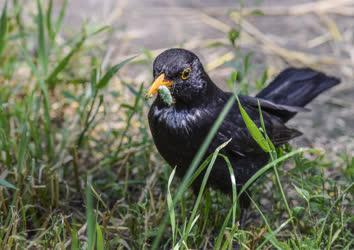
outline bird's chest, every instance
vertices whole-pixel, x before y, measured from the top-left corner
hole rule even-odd
[[[171,166],[176,165],[181,166],[188,165],[193,158],[207,134],[212,124],[211,120],[207,112],[199,109],[185,110],[178,110],[173,107],[171,107],[160,109],[156,107],[152,107],[149,114],[149,123],[153,138],[157,148],[160,153],[167,161]]]

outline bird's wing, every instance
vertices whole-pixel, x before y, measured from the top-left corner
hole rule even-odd
[[[258,144],[252,137],[245,124],[245,123],[236,104],[233,109],[229,113],[222,124],[216,136],[216,143],[220,144],[230,139],[232,139],[227,146],[228,150],[240,156],[257,155],[264,153],[263,149]],[[279,146],[285,144],[290,140],[302,134],[302,133],[294,129],[288,127],[278,118],[267,112],[262,109],[263,120],[267,134],[275,146]],[[256,123],[257,127],[261,127],[261,121],[258,108],[258,101],[256,107],[253,102],[248,103],[248,99],[241,99],[241,102],[243,107],[251,118]],[[261,103],[261,108],[265,108],[264,107]],[[264,104],[268,106],[268,103]]]
[[[310,109],[298,106],[291,106],[282,104],[278,104],[268,100],[260,98],[248,96],[241,96],[241,100],[242,99],[249,105],[254,106],[258,108],[258,101],[262,108],[270,110],[278,110],[292,112],[308,112],[311,110]]]

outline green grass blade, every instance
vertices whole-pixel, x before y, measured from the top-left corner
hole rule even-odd
[[[194,226],[198,220],[200,216],[201,215],[197,215],[193,220],[194,221],[191,221],[190,225],[187,229],[187,234],[189,234]]]
[[[88,32],[87,36],[88,38],[96,35],[101,33],[105,31],[108,31],[111,27],[107,25],[103,26],[99,28],[92,30],[94,31]]]
[[[104,250],[104,239],[102,231],[99,224],[97,222],[96,224],[96,232],[97,238],[96,249],[99,250]]]
[[[232,216],[232,225],[235,226],[236,224],[236,211],[238,207],[237,197],[238,197],[237,189],[237,185],[232,164],[226,156],[222,154],[219,156],[223,157],[229,170],[231,179],[232,187],[232,205],[225,219],[217,237],[214,249],[221,249],[221,246],[224,235],[225,230],[230,220],[231,214]]]
[[[87,230],[88,249],[91,250],[95,249],[94,248],[95,242],[95,225],[96,225],[93,208],[93,194],[91,188],[92,188],[91,185],[90,177],[88,177],[88,179],[86,187],[86,210]]]
[[[59,62],[52,71],[47,78],[46,82],[52,87],[55,86],[55,81],[57,77],[65,68],[66,67],[73,56],[78,53],[87,39],[100,33],[108,29],[108,26],[104,26],[88,34],[84,31],[80,40],[76,42],[76,43],[66,56],[60,60],[58,60]]]
[[[18,157],[17,162],[18,160],[17,167],[19,172],[21,172],[23,168],[24,162],[25,164],[26,153],[28,148],[29,138],[28,133],[28,129],[26,124],[24,124],[23,128],[22,128],[20,144],[19,143]]]
[[[225,230],[228,224],[232,214],[232,208],[230,208],[228,213],[224,221],[217,238],[215,244],[214,249],[220,249],[221,247],[222,242],[224,235]]]
[[[344,189],[342,193],[335,201],[327,212],[327,213],[322,223],[321,229],[319,234],[317,238],[317,243],[319,246],[322,240],[325,229],[325,227],[327,223],[327,221],[332,212],[332,210],[336,207],[339,202],[343,197],[354,185],[354,183],[351,183],[348,187]]]
[[[0,186],[3,186],[7,188],[13,189],[17,189],[14,185],[4,179],[0,178]]]
[[[4,157],[6,157],[5,163],[8,169],[12,168],[11,155],[10,142],[10,138],[8,138],[8,133],[5,132],[5,129],[4,129],[0,127],[0,140],[1,150],[5,153]],[[2,113],[0,109],[0,126],[4,126],[6,124],[2,122],[6,119],[6,118],[2,116]]]
[[[193,174],[190,179],[189,183],[188,183],[187,187],[190,187],[195,180],[208,165],[208,164],[210,161],[213,155],[214,154],[212,154],[208,156],[206,160],[201,164],[200,165],[197,169]]]
[[[51,85],[51,87],[55,86],[55,80],[59,73],[63,71],[68,64],[71,58],[80,50],[86,39],[86,36],[83,36],[75,45],[71,50],[57,65],[49,75],[46,81]]]
[[[264,136],[270,149],[270,151],[269,153],[272,159],[273,154],[276,154],[276,149],[274,145],[270,139],[267,133],[264,122],[263,115],[263,114],[259,100],[257,100],[258,107],[260,119],[261,125],[261,127],[263,131]]]
[[[30,68],[37,80],[39,88],[40,88],[43,96],[44,118],[45,124],[44,122],[46,136],[47,144],[47,150],[49,158],[52,159],[53,155],[53,134],[51,133],[52,129],[51,130],[50,103],[48,89],[43,79],[41,78],[40,73],[37,68],[34,64],[29,53],[23,48],[21,48],[22,53],[26,62]]]
[[[248,130],[252,137],[265,152],[270,152],[271,150],[271,148],[268,143],[266,139],[262,134],[257,126],[249,116],[246,111],[242,106],[238,97],[237,96],[237,100],[241,115],[243,119]]]
[[[58,18],[55,24],[55,37],[56,35],[60,30],[63,22],[63,21],[67,7],[68,3],[68,0],[64,0],[61,8],[59,14]]]
[[[136,57],[137,56],[133,56],[117,64],[110,68],[100,80],[97,84],[97,89],[101,89],[105,87],[113,76],[126,64],[128,63]]]
[[[168,182],[167,191],[167,202],[169,213],[171,226],[172,232],[172,237],[173,245],[175,245],[176,235],[176,221],[175,214],[174,205],[171,193],[170,186],[174,177],[176,169],[175,167],[170,175]]]
[[[232,225],[235,225],[236,221],[236,212],[238,205],[237,196],[237,185],[233,167],[230,161],[227,156],[223,155],[220,155],[223,157],[226,164],[228,168],[230,175],[232,187]]]
[[[210,161],[207,169],[204,176],[203,177],[202,183],[193,209],[188,223],[186,232],[189,233],[191,230],[195,222],[197,211],[201,202],[201,201],[209,176],[220,151],[222,149],[232,140],[230,139],[219,146],[214,152]],[[183,241],[187,239],[188,235],[184,235],[181,240]]]
[[[71,231],[71,250],[79,250],[79,246],[78,233],[76,229],[74,227]]]
[[[259,100],[257,100],[258,104],[259,115],[260,115],[261,126],[263,130],[265,137],[270,149],[271,149],[269,153],[270,157],[273,163],[278,157],[276,150],[273,144],[268,136],[265,126],[262,112],[261,107]],[[276,181],[281,194],[283,200],[287,211],[290,219],[293,217],[292,212],[289,206],[283,187],[281,183],[279,174],[277,169],[277,165],[275,164],[274,163],[273,168],[276,177]],[[295,228],[295,224],[293,220],[291,220],[291,223],[293,227],[294,234],[298,240]]]
[[[269,234],[264,237],[266,238],[257,248],[257,250],[265,249],[264,248],[263,246],[269,241],[273,239],[273,242],[275,242],[274,239],[276,240],[276,244],[278,245],[282,244],[274,238],[284,227],[286,227],[292,219],[293,218],[290,218],[288,219],[280,225],[277,229],[273,231]]]
[[[27,51],[22,47],[20,47],[23,57],[31,71],[31,73],[36,77],[34,78],[40,79],[40,75],[35,64],[34,63],[31,57],[31,56],[28,51]]]
[[[7,1],[6,1],[4,6],[2,12],[0,20],[0,57],[4,49],[6,44],[7,28]]]
[[[317,150],[311,149],[300,148],[285,155],[267,164],[262,168],[255,173],[243,186],[238,195],[239,196],[249,188],[258,178],[264,174],[275,165],[288,159],[295,155],[308,151],[309,152],[314,152]]]
[[[266,225],[267,228],[270,233],[266,236],[267,241],[263,242],[265,245],[265,242],[270,241],[273,245],[276,248],[280,250],[283,249],[282,246],[281,242],[278,241],[275,236],[276,234],[271,228],[271,227],[266,217],[257,204],[250,196],[248,196],[250,199],[252,203],[255,207],[261,216]],[[291,219],[287,219],[289,220],[285,223],[287,224]]]
[[[54,36],[55,33],[54,33],[52,25],[52,14],[53,4],[53,0],[49,0],[48,7],[46,13],[46,23],[47,31],[49,38],[53,41],[55,37]]]
[[[45,26],[45,19],[43,15],[43,10],[41,2],[41,0],[37,0],[37,12],[38,10],[37,17],[37,29],[38,35],[38,54],[40,65],[41,63],[42,71],[43,75],[46,75],[48,66],[48,60],[46,43]]]

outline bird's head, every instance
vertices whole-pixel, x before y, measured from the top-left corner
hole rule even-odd
[[[168,49],[157,56],[153,64],[153,73],[154,81],[148,91],[147,96],[151,97],[156,94],[161,86],[165,86],[169,88],[172,96],[175,100],[176,104],[180,103],[189,104],[196,102],[206,93],[210,80],[208,76],[205,72],[199,58],[193,53],[184,49],[175,48],[173,49]]]

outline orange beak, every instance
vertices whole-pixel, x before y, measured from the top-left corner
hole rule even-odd
[[[158,76],[152,84],[147,93],[147,97],[151,97],[157,93],[160,86],[165,86],[169,88],[172,86],[173,82],[165,78],[165,74],[162,74]]]

